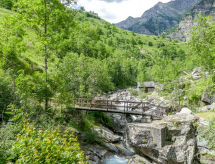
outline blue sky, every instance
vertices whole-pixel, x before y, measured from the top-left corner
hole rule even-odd
[[[136,17],[140,17],[143,13],[145,11],[149,9],[159,2],[168,2],[171,0],[78,0],[78,4],[83,6],[87,11],[93,11],[99,14],[100,17],[106,20],[111,23],[116,23],[121,21],[125,19],[129,16]]]

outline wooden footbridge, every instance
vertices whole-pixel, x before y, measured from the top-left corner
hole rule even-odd
[[[165,115],[168,115],[168,108],[157,105],[152,104],[148,102],[139,102],[125,101],[105,100],[96,99],[84,98],[75,98],[77,99],[73,99],[73,108],[77,109],[76,110],[95,111],[105,112],[114,113],[124,114],[137,115],[145,116],[158,117],[155,115],[149,113],[153,113],[153,111],[151,112],[146,112],[149,110],[156,109],[156,111],[159,111],[159,114],[161,118]]]

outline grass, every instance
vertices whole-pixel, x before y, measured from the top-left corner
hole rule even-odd
[[[210,111],[212,112],[204,112],[196,113],[195,116],[202,118],[208,121],[213,120],[211,119],[215,119],[215,111]]]
[[[11,11],[6,9],[0,8],[0,19],[5,16],[9,14],[13,14],[12,13]]]

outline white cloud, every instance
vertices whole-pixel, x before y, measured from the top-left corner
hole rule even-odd
[[[99,14],[100,17],[112,23],[116,23],[126,19],[129,16],[136,17],[140,17],[143,13],[145,11],[149,9],[159,2],[168,2],[171,0],[78,0],[78,4],[85,7],[84,8],[88,11],[93,11]]]

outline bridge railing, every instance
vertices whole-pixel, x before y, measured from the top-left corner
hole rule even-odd
[[[87,98],[75,98],[74,100],[73,98],[74,106],[75,107],[84,107],[90,109],[88,110],[99,108],[106,109],[107,111],[110,110],[124,110],[125,113],[129,111],[133,111],[138,110],[142,111],[143,113],[150,109],[154,107],[160,110],[160,112],[166,115],[168,115],[168,108],[157,105],[152,104],[148,102],[141,101],[137,102],[131,101],[126,101],[110,100],[106,100]]]

